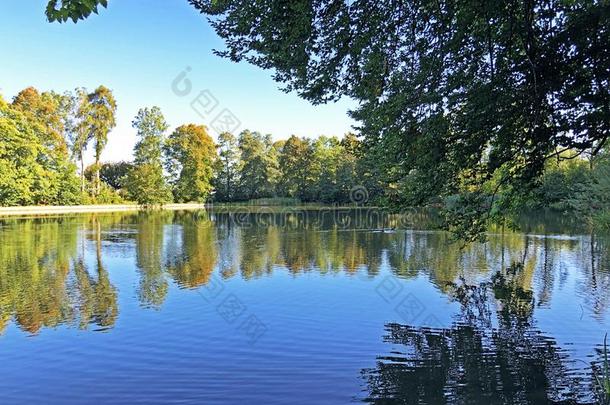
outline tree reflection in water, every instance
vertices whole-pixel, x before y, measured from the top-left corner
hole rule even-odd
[[[490,235],[487,243],[470,245],[463,249],[450,242],[448,234],[415,230],[393,231],[398,222],[391,218],[360,221],[353,211],[341,210],[343,218],[334,218],[327,212],[273,213],[167,212],[91,215],[73,217],[0,221],[0,248],[0,334],[12,323],[32,335],[45,328],[64,324],[82,328],[111,329],[120,314],[117,290],[112,282],[114,264],[108,259],[119,257],[135,268],[135,295],[143,308],[161,308],[173,286],[195,290],[209,283],[214,272],[227,280],[234,278],[250,280],[285,271],[295,277],[305,274],[345,275],[340,282],[371,282],[371,295],[378,281],[389,273],[403,280],[424,278],[441,294],[461,304],[454,328],[438,330],[389,323],[387,341],[404,348],[379,359],[377,368],[363,371],[370,402],[436,403],[451,397],[456,402],[536,403],[551,400],[586,401],[590,378],[581,371],[585,367],[571,362],[567,353],[535,327],[534,310],[551,307],[552,299],[564,292],[567,281],[575,283],[569,299],[583,306],[597,322],[604,324],[610,302],[610,245],[607,238],[580,236],[544,236],[546,229],[537,227],[530,236],[512,232]]]
[[[591,377],[584,371],[580,371],[553,339],[547,337],[533,326],[534,298],[532,292],[522,287],[523,263],[516,263],[492,276],[490,281],[474,285],[467,285],[463,279],[456,283],[448,283],[451,297],[461,304],[461,310],[453,327],[446,329],[419,328],[393,323],[387,324],[384,341],[400,347],[388,355],[379,357],[375,368],[362,370],[368,393],[364,401],[379,404],[402,403],[408,404],[471,403],[494,404],[594,403]]]
[[[140,281],[137,290],[138,299],[142,306],[146,307],[157,308],[161,306],[165,300],[169,286],[165,276],[163,258],[164,229],[171,220],[171,213],[165,212],[153,213],[155,212],[143,212],[138,215],[137,223],[136,242],[136,267],[140,274]]]
[[[0,334],[12,319],[23,330],[31,334],[36,334],[44,327],[53,327],[63,324],[77,324],[81,328],[86,329],[92,324],[104,329],[113,326],[118,315],[117,293],[102,262],[102,245],[101,224],[97,217],[93,216],[84,223],[74,219],[48,219],[5,222],[5,227],[2,231],[2,240],[11,241],[0,245]],[[83,255],[78,253],[79,225],[84,225],[83,233],[87,235],[95,245],[95,269],[89,269]]]
[[[217,262],[216,229],[206,213],[186,213],[185,215],[174,217],[173,229],[168,238],[170,242],[166,244],[166,256],[164,264],[167,271],[180,287],[193,288],[208,284]]]

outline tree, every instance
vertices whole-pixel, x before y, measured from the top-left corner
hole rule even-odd
[[[279,158],[279,165],[281,172],[279,187],[282,193],[289,197],[304,199],[308,199],[310,192],[310,188],[312,185],[312,166],[313,150],[311,144],[307,139],[297,137],[293,135],[283,145]]]
[[[115,121],[116,103],[111,91],[107,88],[103,86],[99,86],[95,91],[89,94],[81,112],[83,119],[83,134],[79,141],[78,147],[84,145],[85,147],[89,140],[94,141],[95,169],[95,175],[93,187],[95,196],[100,193],[100,162],[101,154],[107,143],[108,139],[108,132],[116,125]],[[81,150],[81,161],[82,159],[82,148]]]
[[[115,190],[119,190],[123,188],[125,179],[130,170],[134,167],[130,162],[119,161],[121,162],[108,162],[101,165],[100,172],[100,177],[102,182],[103,182]]]
[[[339,140],[335,137],[321,136],[312,141],[312,158],[311,173],[314,183],[311,189],[309,198],[314,201],[319,201],[327,203],[338,202],[340,197],[339,182],[339,170],[343,164],[349,161],[350,157],[344,150]]]
[[[171,191],[167,185],[163,174],[162,159],[162,146],[164,142],[164,134],[168,127],[159,107],[140,109],[132,124],[137,130],[138,141],[134,149],[134,166],[128,173],[125,184],[130,198],[142,205],[147,206],[161,205],[172,200]]]
[[[164,148],[167,169],[170,175],[175,200],[179,202],[199,201],[204,202],[212,192],[212,180],[217,157],[216,150],[213,140],[208,134],[205,126],[189,124],[180,126],[170,135],[165,143]]]
[[[102,183],[102,186],[110,187],[113,191],[118,191],[124,188],[125,179],[129,172],[134,166],[132,163],[123,161],[118,162],[105,162],[100,165],[100,179]],[[95,163],[85,168],[85,177],[87,181],[92,181],[95,174]]]
[[[163,176],[162,167],[155,164],[144,163],[134,167],[130,172],[126,180],[126,186],[129,198],[141,205],[147,207],[159,206],[171,201],[171,191],[167,185]]]
[[[217,162],[216,185],[216,198],[221,201],[231,201],[235,198],[236,192],[236,186],[239,182],[239,173],[241,162],[237,139],[232,133],[224,132],[219,135],[217,148],[219,157]]]
[[[337,170],[337,177],[336,194],[334,200],[341,203],[350,203],[350,191],[355,187],[361,185],[367,190],[368,198],[371,199],[376,196],[372,182],[370,179],[371,175],[364,170],[364,163],[361,154],[362,144],[355,135],[348,132],[340,142],[340,161]]]
[[[240,181],[240,197],[244,199],[252,199],[273,196],[279,173],[277,152],[273,146],[270,135],[263,135],[257,132],[252,132],[245,130],[239,135],[238,144],[243,164],[239,173]]]
[[[24,116],[13,109],[0,98],[0,131],[2,138],[0,145],[0,203],[5,206],[16,205],[26,205],[35,203],[35,194],[34,185],[42,173],[43,169],[37,159],[43,148],[32,128],[28,125]]]
[[[13,100],[12,107],[18,111],[22,112],[32,125],[38,125],[40,134],[43,138],[41,139],[44,145],[55,152],[61,154],[67,154],[67,143],[65,137],[65,124],[64,115],[68,112],[64,108],[63,96],[53,92],[47,92],[39,93],[34,87],[28,87],[17,94]]]
[[[560,210],[564,210],[569,208],[569,199],[580,192],[586,190],[590,190],[592,177],[588,162],[580,157],[569,158],[575,156],[575,152],[567,151],[556,159],[551,159],[546,163],[544,172],[540,179],[540,184],[534,191],[533,198],[527,201],[534,203],[538,207],[549,207]]]
[[[13,109],[22,113],[30,128],[35,132],[42,147],[39,151],[38,161],[42,164],[43,169],[41,181],[44,185],[40,184],[36,204],[56,204],[60,203],[71,204],[79,202],[81,198],[77,194],[74,188],[74,167],[69,159],[67,137],[69,131],[68,124],[70,114],[68,97],[51,91],[42,93],[31,86],[19,92],[15,97],[11,105]]]
[[[243,0],[188,0],[198,11],[210,15],[213,27],[228,47],[215,53],[237,62],[244,60],[265,69],[274,69],[274,79],[315,104],[350,96],[360,103],[352,115],[358,122],[370,155],[384,158],[377,161],[384,185],[393,191],[389,197],[394,204],[425,204],[453,199],[467,206],[453,211],[450,223],[471,231],[469,237],[481,234],[486,217],[509,207],[514,194],[527,195],[543,172],[546,160],[568,149],[599,153],[610,135],[610,54],[610,22],[608,1],[573,0],[489,1],[484,3],[449,1],[442,2],[312,1],[307,0],[254,2]],[[93,0],[81,9],[65,7],[65,15],[83,18],[99,4]],[[506,198],[496,198],[501,191]]]
[[[71,143],[71,150],[73,158],[80,162],[81,193],[85,192],[85,177],[84,154],[91,137],[85,118],[87,117],[87,110],[89,107],[89,98],[85,88],[79,88],[71,95],[70,104],[73,119],[68,123],[68,131],[70,135]]]
[[[72,204],[79,203],[80,199],[74,165],[68,160],[66,148],[61,148],[58,139],[49,142],[49,134],[44,122],[39,121],[34,111],[28,109],[29,107],[20,101],[11,105],[7,103],[0,96],[0,205],[61,204]],[[27,90],[31,95],[33,91]]]
[[[567,180],[563,187],[569,191],[563,194],[563,208],[567,208],[567,210],[579,214],[579,217],[584,218],[589,221],[593,229],[610,230],[610,154],[605,150],[591,161],[587,171],[580,165],[573,165],[567,173]]]
[[[498,191],[526,194],[543,171],[545,161],[566,148],[598,152],[610,135],[610,54],[610,22],[608,1],[572,1],[538,0],[523,3],[504,0],[484,2],[416,2],[338,1],[316,2],[301,0],[287,4],[282,1],[253,2],[242,0],[190,0],[194,7],[212,17],[212,25],[228,47],[216,53],[235,61],[245,60],[264,69],[274,69],[274,78],[312,103],[321,103],[347,96],[357,99],[359,106],[352,114],[358,122],[367,147],[384,158],[379,162],[385,183],[393,188],[393,202],[397,204],[424,204],[454,195],[488,193],[490,198],[463,199],[471,208],[453,212],[455,223],[478,234],[492,206],[502,208],[502,202],[494,197]],[[470,217],[459,214],[475,210],[476,215]],[[489,182],[493,177],[496,188],[490,191]]]

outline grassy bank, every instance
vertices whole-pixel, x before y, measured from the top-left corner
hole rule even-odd
[[[17,216],[44,215],[69,214],[85,213],[106,212],[135,211],[146,209],[138,204],[109,204],[99,205],[85,205],[63,206],[30,206],[0,207],[0,217]],[[161,209],[168,210],[174,210],[205,209],[206,204],[190,203],[184,204],[167,204],[162,206]]]

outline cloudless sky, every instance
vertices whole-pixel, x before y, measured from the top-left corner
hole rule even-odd
[[[108,10],[101,8],[99,14],[78,23],[48,23],[44,14],[46,0],[0,0],[0,94],[9,101],[23,88],[33,86],[40,90],[67,91],[80,86],[92,90],[102,83],[113,91],[118,104],[116,128],[110,133],[108,145],[102,157],[106,161],[129,160],[136,140],[131,122],[140,107],[160,106],[171,129],[185,123],[210,124],[223,109],[229,109],[241,123],[239,130],[248,129],[272,134],[275,139],[284,139],[293,134],[310,137],[323,134],[342,136],[354,123],[347,115],[347,110],[355,106],[351,99],[314,107],[293,93],[287,94],[279,90],[280,85],[271,79],[271,73],[245,63],[237,64],[213,55],[212,49],[223,49],[223,43],[208,24],[206,17],[200,14],[185,0],[109,0]],[[191,102],[205,89],[219,102],[211,113],[200,116],[191,106]],[[192,93],[181,97],[172,91],[172,81],[188,67],[190,71],[186,77],[192,84]],[[218,135],[210,129],[212,137]]]

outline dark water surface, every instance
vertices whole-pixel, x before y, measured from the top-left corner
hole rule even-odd
[[[288,210],[281,212],[176,212],[92,215],[0,221],[0,403],[116,403],[339,404],[358,402],[384,403],[480,403],[484,404],[593,403],[595,399],[592,371],[599,362],[604,333],[610,329],[610,240],[573,231],[561,224],[529,223],[526,233],[494,232],[486,242],[461,249],[444,233],[427,231],[403,221],[360,211]]]

